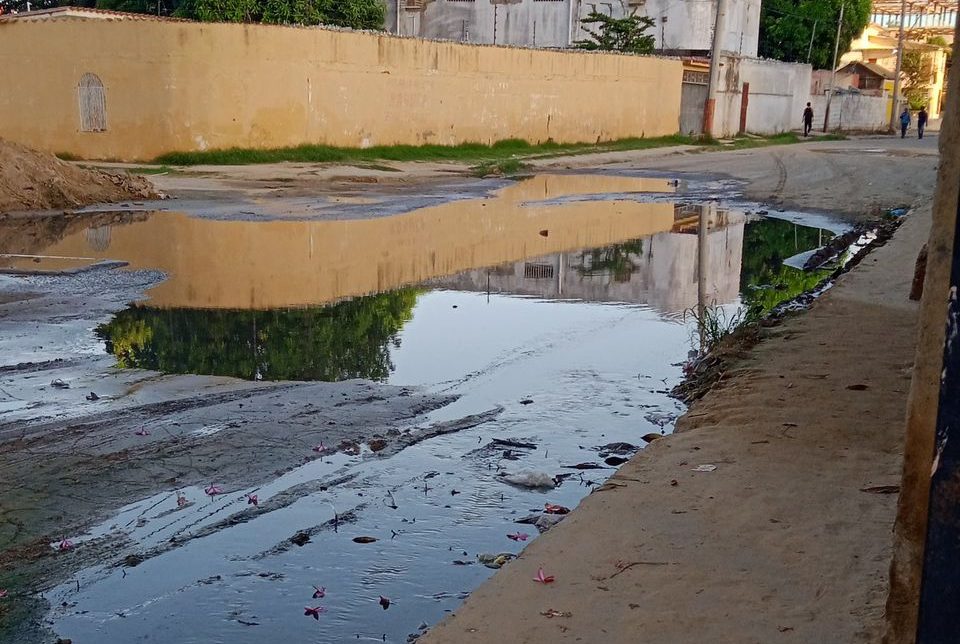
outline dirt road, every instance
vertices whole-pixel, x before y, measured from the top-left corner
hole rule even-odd
[[[532,171],[582,170],[606,172],[664,171],[674,176],[717,180],[713,193],[690,194],[697,198],[717,196],[734,187],[750,200],[776,208],[801,208],[839,213],[854,221],[874,217],[881,209],[907,205],[933,193],[937,153],[935,135],[920,141],[890,137],[804,143],[736,151],[728,151],[681,146],[674,148],[618,152],[527,160]],[[159,189],[179,198],[162,206],[171,209],[201,207],[211,213],[217,212],[216,203],[229,203],[235,216],[237,209],[285,217],[314,211],[318,197],[336,193],[334,206],[352,202],[367,206],[372,214],[383,214],[387,195],[419,195],[426,201],[471,195],[489,188],[490,184],[471,177],[468,168],[454,163],[384,163],[373,166],[319,166],[312,164],[289,163],[248,166],[204,166],[180,169],[151,177]]]

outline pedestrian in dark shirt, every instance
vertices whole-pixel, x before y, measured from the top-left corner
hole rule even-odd
[[[918,111],[917,118],[918,138],[921,139],[923,138],[924,131],[928,121],[928,114],[924,106]]]
[[[899,118],[901,127],[901,138],[905,138],[906,133],[911,123],[911,117],[909,111],[909,109],[905,107]]]
[[[808,102],[804,110],[803,115],[804,137],[808,136],[812,128],[814,114],[810,102]]]

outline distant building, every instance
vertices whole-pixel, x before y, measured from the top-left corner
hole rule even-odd
[[[895,77],[895,72],[875,63],[857,61],[849,63],[836,71],[837,79],[836,86],[841,87],[850,87],[879,95],[883,93],[886,81],[892,81]],[[847,82],[842,84],[839,78],[844,78]]]
[[[895,76],[898,42],[897,29],[885,28],[875,24],[867,26],[859,37],[852,41],[848,52],[841,57],[841,65],[838,74],[842,71],[854,71],[864,75],[860,83],[869,85],[858,89],[885,90],[892,95]],[[947,48],[907,37],[904,48],[906,52],[919,52],[923,54],[924,62],[930,74],[926,105],[931,118],[937,118],[942,110],[945,94]]]
[[[656,26],[649,32],[655,37],[657,51],[680,55],[700,55],[711,49],[716,3],[711,0],[388,0],[387,29],[401,35],[475,43],[550,48],[565,48],[588,36],[580,21],[594,11],[615,17],[623,17],[632,13],[653,18]],[[748,57],[757,56],[761,0],[728,0],[727,30],[722,42],[722,50]]]

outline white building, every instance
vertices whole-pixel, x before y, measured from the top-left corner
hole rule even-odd
[[[570,47],[576,40],[587,38],[580,21],[594,11],[617,17],[633,14],[652,17],[656,24],[651,31],[659,51],[680,54],[701,54],[710,51],[717,0],[388,0],[387,29],[402,35],[489,44],[554,48]],[[748,57],[757,55],[761,0],[728,0],[727,28],[721,46],[723,50]]]

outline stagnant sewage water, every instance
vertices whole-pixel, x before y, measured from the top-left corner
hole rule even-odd
[[[97,536],[122,532],[132,542],[123,552],[149,554],[135,567],[94,566],[45,594],[53,607],[47,619],[56,632],[77,642],[404,642],[454,609],[493,570],[478,562],[478,554],[517,553],[524,544],[505,537],[518,531],[537,536],[537,528],[515,521],[543,511],[545,501],[572,507],[616,469],[576,470],[564,466],[587,462],[604,465],[597,447],[619,441],[641,446],[643,434],[669,432],[683,407],[668,395],[691,348],[695,327],[687,312],[698,304],[697,223],[701,206],[669,202],[667,181],[598,175],[540,175],[511,184],[492,195],[427,207],[391,217],[337,220],[223,221],[167,212],[132,214],[67,234],[32,257],[5,256],[7,269],[70,268],[105,260],[126,262],[129,269],[161,270],[167,278],[94,331],[121,367],[268,380],[336,380],[360,378],[453,394],[459,399],[418,419],[417,426],[502,408],[503,412],[477,427],[434,438],[382,459],[366,450],[314,460],[263,484],[207,499],[202,489],[181,490],[191,504],[179,509],[173,489],[135,503],[75,540],[79,545]],[[706,284],[709,302],[728,317],[747,309],[760,314],[810,288],[823,277],[793,267],[844,227],[839,223],[823,228],[711,206]],[[245,494],[256,493],[261,502],[311,480],[316,484],[293,503],[194,539],[189,536],[248,507]],[[520,470],[568,475],[555,490],[533,491],[505,484],[497,473]],[[537,447],[508,449],[489,445],[493,439],[515,439]],[[297,531],[321,525],[301,547],[287,541]],[[325,607],[318,621],[304,615],[305,605]],[[324,599],[310,599],[315,585],[327,589]],[[355,543],[356,536],[374,536],[374,543]],[[388,610],[381,608],[380,595],[392,599]]]

